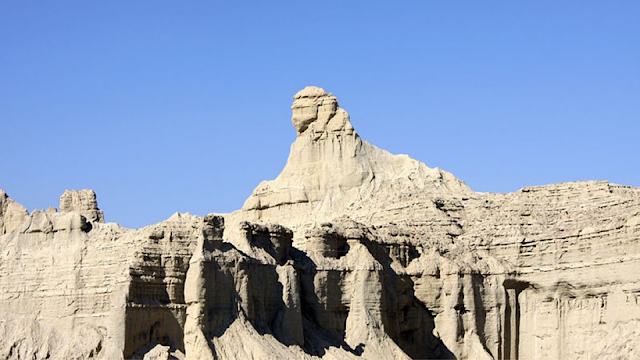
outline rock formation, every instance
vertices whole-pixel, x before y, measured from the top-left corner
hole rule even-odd
[[[431,168],[405,155],[393,155],[362,140],[351,125],[348,113],[339,106],[335,97],[316,87],[306,87],[294,96],[292,122],[299,136],[292,145],[288,161],[282,172],[274,181],[263,181],[246,201],[243,207],[244,216],[261,221],[271,221],[294,227],[302,222],[332,218],[372,197],[393,197],[400,193],[451,193],[462,194],[471,192],[467,186],[448,172]]]
[[[97,204],[96,195],[93,190],[86,190],[72,191],[66,190],[60,198],[60,212],[77,212],[84,216],[91,221],[104,223],[104,216],[102,211],[98,209]]]
[[[60,199],[60,212],[35,210],[31,214],[0,191],[0,359],[123,359],[182,359],[315,358],[360,359],[399,358],[516,359],[549,358],[574,359],[633,358],[640,356],[640,282],[637,278],[640,258],[640,189],[596,181],[529,187],[507,194],[476,193],[448,172],[431,168],[405,155],[393,155],[362,140],[334,96],[317,87],[307,87],[294,96],[292,123],[298,135],[284,170],[275,180],[260,183],[238,212],[200,216],[177,214],[163,222],[133,231],[105,221],[91,190],[65,192]]]
[[[13,232],[29,215],[27,210],[21,205],[12,200],[3,190],[0,190],[0,235],[10,232]]]

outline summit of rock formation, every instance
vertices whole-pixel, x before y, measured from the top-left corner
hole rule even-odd
[[[294,102],[292,106],[292,122],[299,136],[308,131],[317,138],[328,135],[326,133],[339,133],[343,135],[353,135],[355,132],[350,122],[348,113],[343,109],[338,106],[337,98],[331,94],[327,94],[324,90],[318,87],[310,86],[297,93],[294,97]]]
[[[405,155],[393,155],[362,140],[352,126],[347,111],[340,107],[336,97],[317,87],[310,86],[303,89],[294,96],[291,121],[299,136],[292,145],[288,160],[280,175],[275,180],[262,182],[246,201],[242,209],[252,219],[264,221],[277,221],[288,226],[295,226],[310,220],[328,219],[347,213],[355,206],[376,196],[375,202],[385,201],[392,202],[392,199],[383,199],[399,192],[410,193],[424,192],[462,194],[472,192],[465,184],[446,171],[431,168]]]
[[[81,214],[91,221],[104,222],[104,213],[97,207],[96,193],[92,190],[85,189],[83,190],[73,190],[71,191],[67,190],[60,196],[60,212],[77,212]]]
[[[66,191],[60,198],[60,211],[27,210],[0,191],[0,359],[276,359],[591,359],[640,357],[640,190],[599,180],[528,187],[506,194],[476,193],[448,172],[430,167],[405,155],[393,155],[362,140],[334,96],[317,87],[306,87],[294,96],[291,121],[297,134],[286,165],[277,179],[261,182],[238,212],[200,216],[176,213],[166,220],[137,230],[105,222],[93,190]]]

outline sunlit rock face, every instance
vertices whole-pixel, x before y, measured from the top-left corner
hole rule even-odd
[[[465,184],[446,171],[431,168],[405,155],[393,155],[362,140],[352,126],[347,112],[338,106],[337,98],[318,87],[307,87],[294,95],[292,122],[299,136],[292,145],[286,167],[275,180],[262,182],[245,202],[242,210],[246,217],[253,220],[277,222],[293,228],[309,221],[327,220],[352,212],[354,208],[368,201],[393,203],[395,196],[404,193],[468,193],[472,192]]]
[[[0,235],[4,234],[8,232],[12,232],[27,218],[29,214],[25,207],[15,202],[2,190],[0,190]]]
[[[94,221],[104,223],[104,213],[97,207],[96,193],[92,190],[71,190],[73,191],[66,190],[60,198],[60,212],[77,212],[81,214],[91,221]]]
[[[297,135],[285,167],[276,179],[259,184],[240,210],[230,214],[210,214],[203,217],[176,213],[165,221],[137,230],[105,222],[93,190],[66,191],[60,198],[60,208],[30,212],[0,191],[0,359],[237,359],[260,358],[403,359],[416,358],[497,359],[591,359],[640,357],[640,280],[640,189],[596,181],[529,187],[507,194],[476,193],[448,172],[430,167],[405,155],[393,155],[362,140],[334,96],[317,87],[306,87],[294,96],[291,120]]]
[[[309,86],[297,93],[294,97],[294,102],[292,106],[292,122],[296,130],[299,135],[308,130],[312,133],[321,136],[326,132],[331,132],[335,133],[340,132],[346,135],[354,135],[354,129],[350,122],[348,113],[343,109],[338,106],[337,98],[331,94],[327,94],[323,89],[317,87]]]

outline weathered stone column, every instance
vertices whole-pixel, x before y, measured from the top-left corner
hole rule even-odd
[[[505,310],[503,334],[503,344],[504,348],[503,355],[503,359],[508,360],[514,360],[518,358],[518,311],[517,290],[513,288],[506,288],[507,302]]]

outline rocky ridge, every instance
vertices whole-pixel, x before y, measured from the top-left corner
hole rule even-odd
[[[286,166],[276,180],[261,182],[238,212],[200,217],[179,213],[160,223],[133,231],[105,221],[92,190],[67,191],[60,198],[60,212],[35,210],[31,214],[0,190],[0,359],[134,358],[163,359],[334,358],[338,359],[421,358],[494,359],[560,358],[565,359],[633,358],[640,345],[637,324],[640,320],[640,282],[636,276],[640,257],[640,189],[603,182],[578,182],[526,188],[511,194],[475,193],[449,172],[431,168],[405,155],[393,155],[362,140],[334,96],[317,87],[307,87],[294,96],[292,122],[297,134]]]

